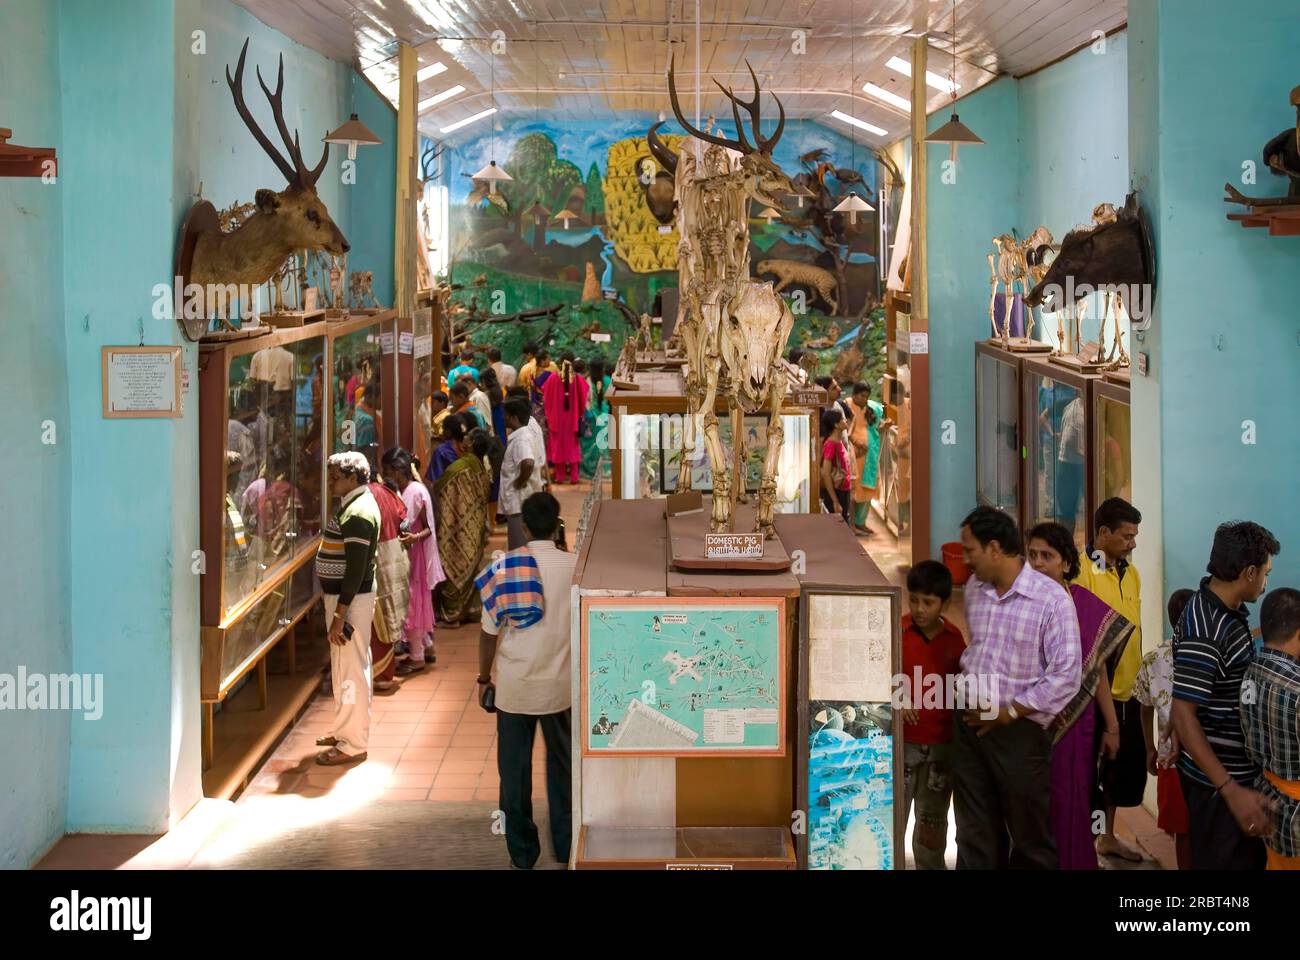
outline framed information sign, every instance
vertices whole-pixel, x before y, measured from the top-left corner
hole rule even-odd
[[[102,413],[105,418],[181,418],[182,377],[181,348],[176,346],[106,346],[101,348],[102,396]]]
[[[582,694],[586,703],[586,728],[582,733],[583,755],[616,756],[785,756],[785,600],[780,598],[665,598],[585,597],[582,602]]]

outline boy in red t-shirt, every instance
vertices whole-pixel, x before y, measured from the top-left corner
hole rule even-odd
[[[902,654],[905,682],[902,687],[905,791],[905,808],[910,815],[915,805],[915,822],[912,838],[913,857],[917,869],[946,869],[945,854],[952,787],[947,756],[953,735],[953,711],[948,692],[956,687],[948,678],[961,673],[959,659],[966,645],[962,633],[942,616],[952,592],[952,576],[943,564],[929,560],[913,565],[906,578],[910,613],[902,618]]]

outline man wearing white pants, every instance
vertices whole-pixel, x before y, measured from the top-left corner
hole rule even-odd
[[[328,463],[329,489],[331,496],[340,498],[340,506],[326,524],[316,561],[316,572],[323,588],[330,643],[333,694],[337,710],[333,736],[321,737],[317,744],[329,748],[316,757],[320,765],[341,765],[361,762],[367,757],[372,692],[370,638],[375,602],[375,560],[380,529],[379,507],[368,488],[369,463],[361,453],[347,452],[330,456]]]

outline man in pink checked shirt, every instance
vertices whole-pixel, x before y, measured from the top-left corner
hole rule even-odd
[[[1021,537],[1015,520],[998,509],[981,506],[965,517],[961,530],[964,558],[974,573],[964,589],[970,642],[960,659],[967,689],[996,690],[997,713],[967,709],[956,726],[949,765],[953,777],[958,869],[1057,869],[1058,861],[1049,807],[1052,739],[1046,728],[1078,691],[1081,681],[1081,645],[1077,618],[1071,597],[1050,578],[1033,570],[1021,556]]]

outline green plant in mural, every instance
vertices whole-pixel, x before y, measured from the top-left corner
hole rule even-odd
[[[599,218],[603,217],[605,205],[603,183],[597,164],[593,160],[586,179],[586,196],[583,210],[592,224],[597,223]]]
[[[580,170],[572,162],[558,158],[556,143],[543,133],[531,133],[521,138],[515,145],[505,165],[513,180],[502,184],[499,189],[505,194],[512,212],[512,220],[518,228],[521,213],[532,208],[538,202],[549,211],[558,211],[564,207],[574,187],[582,184],[583,180]]]

